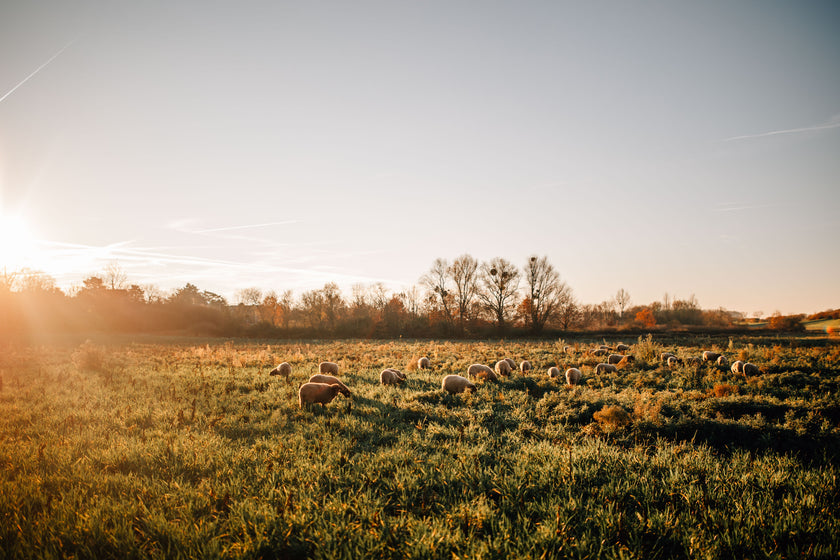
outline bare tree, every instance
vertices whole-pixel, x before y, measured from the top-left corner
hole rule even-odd
[[[478,262],[473,257],[468,254],[464,254],[456,259],[448,269],[448,273],[455,287],[454,295],[458,310],[459,332],[463,334],[466,322],[468,321],[471,308],[476,298],[478,287],[478,274],[477,276]]]
[[[127,280],[127,275],[125,271],[117,261],[113,261],[103,268],[102,278],[106,287],[112,290],[118,290],[125,289]]]
[[[258,288],[254,287],[240,289],[236,293],[236,299],[238,303],[248,306],[254,306],[259,305],[263,297],[262,291]]]
[[[518,269],[511,263],[503,258],[497,257],[481,265],[480,278],[483,289],[479,291],[478,296],[483,306],[492,316],[500,333],[505,332],[506,320],[515,309],[519,286],[520,275]]]
[[[453,320],[452,314],[453,300],[453,295],[449,287],[448,278],[448,262],[444,259],[438,258],[433,263],[429,271],[420,278],[420,284],[427,290],[427,298],[432,308],[432,310],[441,314],[447,328],[451,328]]]
[[[615,296],[615,301],[617,305],[619,312],[619,318],[622,318],[625,310],[630,304],[630,295],[627,291],[620,287]]]
[[[546,257],[531,256],[526,263],[525,272],[525,278],[528,292],[521,307],[525,317],[526,321],[534,333],[539,333],[558,310],[564,301],[571,301],[571,288],[561,279],[559,274],[549,262]]]

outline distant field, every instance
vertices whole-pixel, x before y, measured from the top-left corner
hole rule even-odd
[[[699,338],[629,340],[636,362],[614,373],[594,374],[599,359],[585,352],[609,340],[534,342],[361,341],[282,343],[237,343],[218,341],[107,342],[0,347],[0,557],[5,558],[524,558],[837,558],[840,543],[840,344],[824,339]],[[477,362],[490,364],[504,357],[533,362],[535,370],[479,385],[474,394],[448,395],[440,390],[440,378]],[[300,410],[295,392],[322,360],[336,361],[354,397]],[[760,366],[762,374],[747,378],[724,367],[687,364],[705,348]],[[584,382],[573,389],[546,377],[547,367],[580,367]],[[395,366],[409,374],[405,386],[385,387],[377,382],[382,368]],[[293,365],[291,384],[267,373],[282,360]],[[686,361],[672,369],[660,364],[659,354],[667,349]],[[417,357],[429,356],[435,370],[415,370]]]
[[[828,319],[830,320],[812,321],[807,321],[803,323],[807,331],[817,331],[828,332],[828,328],[833,328],[836,332],[840,332],[840,319]]]

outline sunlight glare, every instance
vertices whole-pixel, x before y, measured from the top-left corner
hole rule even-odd
[[[20,269],[31,265],[34,260],[35,240],[25,219],[18,215],[0,214],[0,266],[10,270]]]

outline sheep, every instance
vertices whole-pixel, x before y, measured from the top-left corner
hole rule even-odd
[[[509,365],[511,369],[511,372],[515,370],[516,370],[517,367],[515,362],[513,359],[509,358],[505,358],[505,360]]]
[[[392,385],[401,384],[406,380],[406,376],[397,370],[391,369],[383,369],[380,375],[380,381],[382,385]]]
[[[547,373],[548,377],[554,379],[561,377],[561,372],[559,368],[555,366],[551,366],[553,367],[548,368]]]
[[[621,343],[616,346],[616,351],[619,352],[623,353],[628,351],[632,348],[630,346],[622,343]]]
[[[289,377],[291,373],[291,365],[287,362],[283,362],[275,367],[274,369],[269,372],[269,376],[276,376],[278,375],[284,377],[287,382],[289,382]]]
[[[760,371],[758,367],[754,364],[748,362],[743,364],[743,372],[742,372],[745,376],[754,375],[759,375]]]
[[[611,364],[605,363],[600,363],[595,366],[594,372],[595,374],[604,373],[614,373],[618,371],[616,366]]]
[[[351,397],[351,392],[347,386],[343,384],[340,380],[332,376],[323,374],[313,374],[309,379],[308,383],[318,383],[334,385],[338,386],[340,391],[343,395],[347,397]]]
[[[495,371],[498,375],[503,376],[510,376],[512,372],[512,369],[509,362],[505,359],[498,361],[495,365]]]
[[[476,389],[476,385],[467,379],[458,375],[452,374],[444,377],[442,381],[442,390],[443,390],[451,394],[462,393],[468,390],[473,391]]]
[[[566,380],[568,385],[573,386],[578,384],[582,376],[581,371],[577,368],[568,368],[565,373]]]
[[[324,374],[329,374],[338,375],[339,369],[338,364],[331,362],[321,362],[319,365],[319,373]]]
[[[417,364],[418,369],[430,369],[431,367],[429,358],[424,356],[418,359]]]
[[[722,355],[716,352],[710,351],[704,351],[702,354],[702,358],[703,362],[715,362]]]
[[[300,408],[304,408],[304,404],[320,403],[322,407],[332,401],[341,390],[338,385],[322,383],[315,383],[312,382],[301,385],[299,392],[299,404]]]
[[[610,346],[606,345],[601,345],[600,344],[599,349],[610,351],[612,351],[612,349]]]
[[[677,357],[673,356],[671,356],[667,358],[667,366],[672,368],[677,366],[678,365],[680,361]]]
[[[716,363],[718,366],[725,367],[728,365],[728,359],[723,355],[722,355],[717,358]]]
[[[602,348],[597,348],[599,349],[594,349],[589,352],[591,355],[596,356],[601,356],[608,355],[610,351],[608,349]]]
[[[676,355],[670,352],[664,352],[660,354],[660,361],[663,362],[667,362],[668,358],[672,357],[676,358]]]
[[[468,369],[468,376],[487,381],[498,381],[498,377],[492,368],[483,364],[472,364]]]
[[[522,373],[526,373],[532,369],[532,365],[530,361],[526,360],[523,360],[520,364],[519,368]]]
[[[566,344],[563,348],[563,353],[566,354],[567,354],[574,350],[573,349],[571,346],[567,345]]]
[[[744,373],[744,367],[745,363],[739,360],[732,363],[731,368],[732,373]]]
[[[624,356],[620,354],[610,354],[607,359],[607,363],[610,364],[618,364],[626,356]]]

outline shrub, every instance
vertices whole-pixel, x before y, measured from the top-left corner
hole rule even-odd
[[[88,340],[80,345],[76,351],[72,354],[72,362],[80,371],[95,371],[100,372],[105,370],[106,364],[106,352],[104,347],[95,344]]]
[[[716,397],[724,397],[739,394],[739,390],[738,386],[732,384],[726,383],[716,383],[712,389],[711,394]]]
[[[605,406],[599,411],[593,414],[593,419],[606,431],[608,431],[620,428],[630,423],[631,418],[625,409],[617,405]]]

